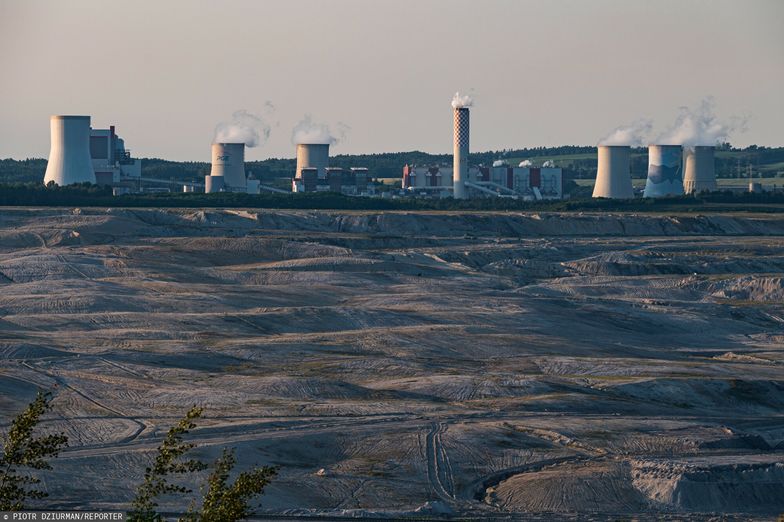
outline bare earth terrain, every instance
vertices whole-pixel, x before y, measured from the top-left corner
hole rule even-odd
[[[444,513],[479,519],[607,517],[639,514],[702,517],[714,512],[774,520],[784,507],[784,216],[465,213],[461,214],[119,209],[7,209],[0,211],[0,416],[5,427],[41,387],[54,390],[54,410],[44,428],[65,430],[72,443],[45,476],[46,507],[125,509],[164,431],[194,404],[206,406],[205,418],[192,436],[203,458],[215,458],[224,446],[237,447],[241,467],[274,463],[283,467],[263,498],[261,513],[307,516],[424,516]],[[164,507],[175,512],[187,509],[188,499],[171,499]]]

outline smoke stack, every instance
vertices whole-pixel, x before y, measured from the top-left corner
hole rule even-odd
[[[329,164],[329,144],[324,143],[314,144],[301,143],[297,145],[297,162],[295,178],[302,179],[301,169],[312,168],[317,170],[317,177],[320,179],[326,179],[326,170]]]
[[[87,182],[95,184],[96,180],[90,153],[90,116],[73,116],[53,115],[50,119],[51,145],[49,157],[44,179],[45,186],[51,181],[60,186]]]
[[[630,171],[630,146],[602,146],[598,147],[597,175],[592,197],[597,198],[630,199],[634,197],[633,189]]]
[[[246,179],[244,167],[244,155],[245,143],[212,143],[212,164],[210,176],[215,177],[223,177],[225,190],[229,191],[246,192]]]
[[[469,107],[454,107],[454,132],[453,167],[453,197],[456,199],[466,199],[467,197],[465,182],[468,178],[469,133]]]
[[[695,146],[691,147],[684,147],[683,154],[684,173],[683,180],[684,193],[688,194],[697,193],[704,191],[715,191],[717,187],[715,172],[714,147],[710,146]]]
[[[647,198],[651,198],[680,195],[684,193],[681,165],[682,150],[680,145],[649,145],[649,158],[648,175],[643,196]]]

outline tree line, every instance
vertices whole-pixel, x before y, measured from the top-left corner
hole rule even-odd
[[[253,194],[225,192],[208,194],[202,193],[138,193],[113,196],[110,188],[87,184],[62,187],[53,186],[47,187],[37,183],[0,185],[0,206],[123,207],[196,208],[244,208],[354,210],[384,211],[388,210],[503,211],[590,211],[595,210],[658,211],[680,211],[699,210],[710,203],[712,211],[748,209],[748,205],[757,205],[754,210],[765,211],[760,205],[784,205],[784,192],[738,193],[723,191],[665,198],[617,200],[591,198],[590,187],[578,192],[573,182],[566,182],[565,192],[572,191],[572,198],[565,200],[526,201],[519,199],[493,197],[458,200],[451,198],[429,198],[353,197],[334,192],[296,193],[271,193]]]

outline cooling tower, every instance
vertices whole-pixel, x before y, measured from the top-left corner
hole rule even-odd
[[[51,181],[61,186],[86,182],[96,184],[96,179],[90,153],[90,116],[71,116],[53,115],[50,119],[51,145],[49,157],[44,179],[44,185]]]
[[[647,198],[663,197],[683,194],[683,181],[681,167],[682,150],[680,145],[649,145],[649,158],[648,175],[643,196]]]
[[[683,152],[683,166],[684,170],[683,181],[683,186],[685,194],[698,193],[704,191],[713,191],[717,190],[714,159],[714,147],[710,146],[695,146],[693,147],[684,147]]]
[[[634,197],[633,189],[630,171],[630,146],[598,146],[598,152],[597,175],[592,197],[597,198],[630,199]]]
[[[215,177],[223,177],[225,190],[242,192],[246,192],[246,180],[244,166],[244,143],[212,143],[212,165],[210,176]]]
[[[301,169],[312,168],[317,169],[317,177],[320,179],[326,179],[326,170],[329,164],[329,144],[297,144],[297,162],[295,178],[301,178]]]
[[[223,176],[215,176],[209,175],[205,177],[205,193],[216,193],[224,190],[225,186],[225,180]]]
[[[453,165],[453,197],[456,199],[463,199],[467,198],[467,192],[465,183],[468,179],[469,132],[469,109],[466,107],[458,107],[454,109],[454,128],[453,132],[454,136]]]

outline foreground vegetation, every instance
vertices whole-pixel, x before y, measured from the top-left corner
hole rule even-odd
[[[35,472],[53,469],[47,459],[55,458],[69,441],[63,432],[39,436],[34,433],[44,414],[51,409],[52,394],[40,392],[32,403],[13,420],[3,443],[3,452],[0,458],[0,511],[19,511],[32,508],[27,501],[46,498],[48,493],[36,487],[42,482]],[[159,498],[193,492],[175,481],[173,477],[203,472],[211,466],[199,460],[186,457],[196,445],[182,440],[196,426],[195,421],[201,417],[204,409],[194,406],[177,424],[170,429],[158,449],[152,465],[146,468],[143,482],[138,488],[127,519],[132,522],[155,522],[163,520],[163,516],[157,511]],[[228,480],[233,473],[236,460],[233,450],[224,449],[223,453],[212,465],[213,469],[202,488],[203,496],[200,501],[192,500],[188,511],[180,520],[191,522],[232,522],[248,518],[254,514],[251,505],[278,472],[276,467],[258,467],[237,474],[232,483]]]

